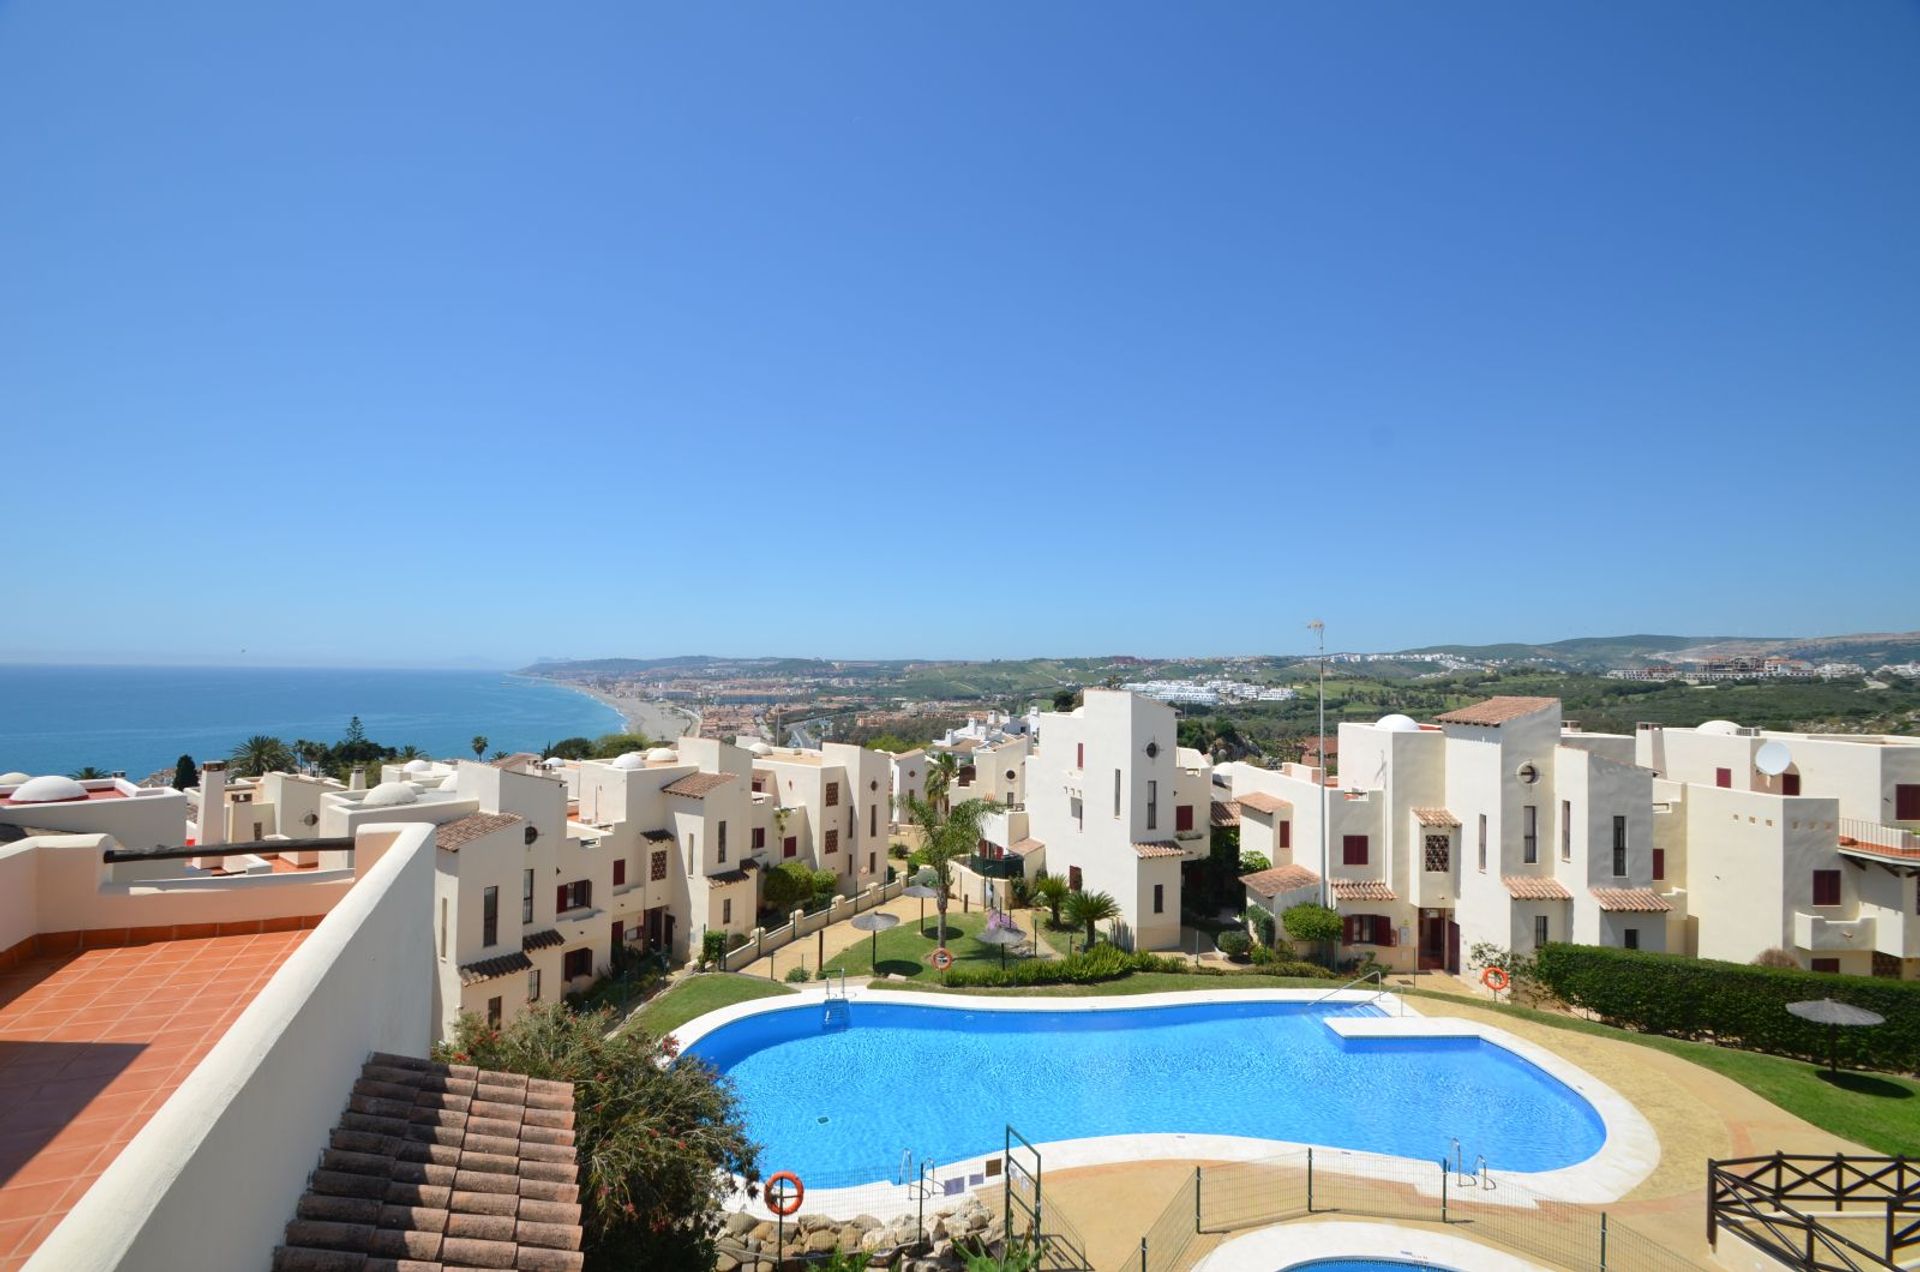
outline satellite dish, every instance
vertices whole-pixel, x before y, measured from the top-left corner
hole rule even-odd
[[[1785,743],[1777,740],[1770,740],[1759,747],[1754,756],[1755,767],[1761,772],[1769,776],[1777,776],[1784,772],[1792,762],[1791,751]]]

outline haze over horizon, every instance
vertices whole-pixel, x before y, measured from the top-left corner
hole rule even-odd
[[[1920,7],[1884,0],[1825,7],[1775,0],[1344,7],[1149,4],[740,6],[343,4],[293,9],[204,0],[156,8],[14,0],[0,14],[0,415],[14,545],[0,661],[515,667],[560,647],[591,657],[778,648],[827,657],[1020,658],[1032,650],[1307,652],[1315,616],[1340,650],[1382,650],[1621,632],[1898,631],[1920,626],[1910,455],[1920,392]]]

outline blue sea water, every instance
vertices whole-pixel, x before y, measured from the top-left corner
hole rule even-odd
[[[84,766],[125,771],[136,780],[173,763],[183,752],[201,760],[224,756],[249,735],[261,734],[334,743],[357,713],[370,740],[396,747],[414,745],[435,756],[471,755],[470,740],[478,733],[489,737],[490,749],[539,751],[547,742],[574,735],[594,736],[623,729],[620,713],[582,693],[544,681],[497,672],[329,669],[25,666],[0,666],[0,771],[71,772]]]
[[[1578,1164],[1602,1147],[1605,1126],[1585,1098],[1531,1063],[1479,1039],[1342,1039],[1323,1024],[1328,1013],[1373,1010],[1274,1002],[1233,1002],[1083,1011],[979,1011],[865,1001],[854,1003],[850,1027],[824,1031],[819,1004],[750,1016],[709,1033],[686,1050],[732,1077],[767,1170],[796,1170],[810,1185],[845,1186],[889,1178],[906,1150],[943,1163],[995,1152],[1009,1123],[1033,1142],[1127,1133],[1221,1134],[1323,1145],[1436,1161],[1449,1156],[1456,1136],[1469,1163],[1482,1153],[1495,1170],[1538,1171]]]

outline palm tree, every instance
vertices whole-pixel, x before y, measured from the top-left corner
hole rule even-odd
[[[402,761],[426,758],[425,754],[416,746],[408,745],[400,749],[397,758]]]
[[[908,796],[909,819],[922,830],[924,853],[937,881],[938,944],[944,947],[946,935],[945,919],[948,910],[953,861],[974,851],[981,838],[981,822],[993,808],[984,800],[968,800],[944,812],[930,801]]]
[[[475,735],[472,739],[470,745],[477,759],[483,758],[489,745],[489,739],[484,735]]]
[[[294,762],[293,752],[279,738],[266,735],[254,735],[235,748],[229,759],[236,776],[258,777],[275,770],[291,768]]]
[[[958,769],[957,757],[951,751],[942,751],[928,757],[925,787],[927,802],[937,808],[945,807],[949,791]]]
[[[109,774],[93,766],[88,765],[70,775],[76,781],[98,780],[106,778]]]
[[[1084,926],[1089,947],[1097,940],[1096,923],[1119,917],[1119,909],[1113,897],[1105,892],[1088,893],[1083,891],[1070,893],[1065,902],[1066,917],[1074,926]]]
[[[1057,928],[1061,923],[1061,907],[1072,892],[1065,877],[1054,875],[1041,875],[1035,879],[1031,891],[1035,904],[1042,905],[1050,911],[1051,924]]]

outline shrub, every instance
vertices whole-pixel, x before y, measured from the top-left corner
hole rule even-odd
[[[1241,854],[1239,866],[1241,874],[1257,873],[1271,868],[1271,861],[1266,855],[1255,851],[1248,851]]]
[[[1882,1026],[1839,1030],[1838,1052],[1843,1064],[1905,1072],[1920,1070],[1920,982],[1807,972],[1604,947],[1551,944],[1542,947],[1536,959],[1541,982],[1566,1003],[1591,1010],[1608,1023],[1674,1037],[1712,1040],[1721,1044],[1822,1062],[1828,1055],[1828,1028],[1792,1016],[1785,1010],[1787,1003],[1828,997],[1876,1012],[1886,1020]]]
[[[1271,947],[1257,946],[1251,950],[1251,962],[1264,974],[1300,978],[1327,978],[1331,974],[1325,968],[1313,963],[1296,960]]]
[[[701,950],[701,962],[711,965],[718,965],[724,957],[728,948],[728,933],[723,929],[709,929],[703,934]]]
[[[1763,951],[1752,960],[1752,966],[1766,968],[1798,968],[1799,964],[1787,951],[1777,948],[1771,948]]]
[[[1061,925],[1061,909],[1071,890],[1065,877],[1051,875],[1039,875],[1032,884],[1032,894],[1036,905],[1045,906],[1049,911],[1052,924],[1057,927]]]
[[[1260,944],[1271,947],[1275,944],[1276,928],[1275,918],[1271,911],[1259,906],[1248,907],[1242,916],[1244,921],[1249,925]]]
[[[1246,959],[1252,947],[1252,938],[1245,931],[1234,929],[1220,933],[1215,939],[1216,948],[1229,958],[1238,961]]]
[[[804,964],[789,969],[783,979],[788,983],[800,983],[810,980],[810,975]]]
[[[1322,944],[1337,942],[1343,934],[1343,922],[1337,911],[1317,903],[1307,902],[1290,907],[1282,914],[1282,924],[1290,939],[1307,943]]]
[[[1120,912],[1116,900],[1107,892],[1070,892],[1064,906],[1066,920],[1075,926],[1084,928],[1087,943],[1090,947],[1097,939],[1096,925],[1100,922],[1120,918]]]
[[[1087,984],[1121,979],[1135,973],[1157,973],[1230,978],[1251,973],[1252,969],[1231,970],[1214,965],[1194,964],[1183,958],[1120,950],[1117,946],[1104,943],[1058,960],[1026,959],[1002,969],[994,965],[954,967],[942,975],[942,983],[950,987],[1018,988],[1054,984]],[[1317,979],[1327,979],[1329,972],[1313,964],[1276,960],[1269,956],[1261,974]]]

